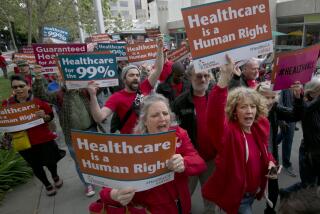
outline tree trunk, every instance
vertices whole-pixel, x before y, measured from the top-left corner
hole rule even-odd
[[[12,23],[11,25],[10,19],[8,22],[10,35],[13,45],[15,51],[18,51],[18,49],[16,45],[15,39],[12,28]]]
[[[32,0],[27,0],[27,5],[28,21],[28,46],[31,46],[32,42]]]

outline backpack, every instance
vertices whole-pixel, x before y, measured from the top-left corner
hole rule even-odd
[[[137,92],[136,96],[129,109],[126,113],[122,121],[117,113],[118,112],[114,112],[111,120],[110,128],[110,132],[113,133],[117,132],[118,129],[120,131],[129,118],[133,111],[138,115],[139,115],[140,105],[141,104],[143,100],[143,96],[140,91],[137,91]]]

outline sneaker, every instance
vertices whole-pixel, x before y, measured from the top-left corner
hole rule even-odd
[[[51,185],[46,187],[46,192],[47,196],[52,196],[56,195],[56,189]]]
[[[86,189],[85,193],[87,197],[91,197],[91,196],[95,195],[94,187],[92,185],[88,185],[86,188]]]
[[[59,189],[60,188],[61,188],[63,184],[63,180],[58,176],[59,177],[53,178],[54,182],[54,186]]]
[[[295,171],[292,167],[292,166],[288,167],[284,167],[284,172],[288,175],[292,177],[296,177],[297,175]]]

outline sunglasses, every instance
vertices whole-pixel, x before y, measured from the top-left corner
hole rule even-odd
[[[209,74],[205,74],[201,75],[202,74],[197,74],[196,77],[197,79],[202,80],[202,78],[208,79],[210,76]]]
[[[19,88],[23,89],[26,85],[16,85],[11,87],[14,89],[18,89]]]

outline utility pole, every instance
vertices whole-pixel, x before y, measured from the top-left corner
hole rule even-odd
[[[82,26],[80,19],[79,8],[78,9],[78,4],[77,0],[75,0],[73,1],[75,12],[76,10],[77,19],[77,23],[79,32],[80,42],[83,43],[84,43],[84,34]]]
[[[97,32],[101,34],[102,33],[104,34],[105,33],[104,20],[102,9],[101,0],[93,0],[94,2],[95,12],[96,16],[97,28]]]

